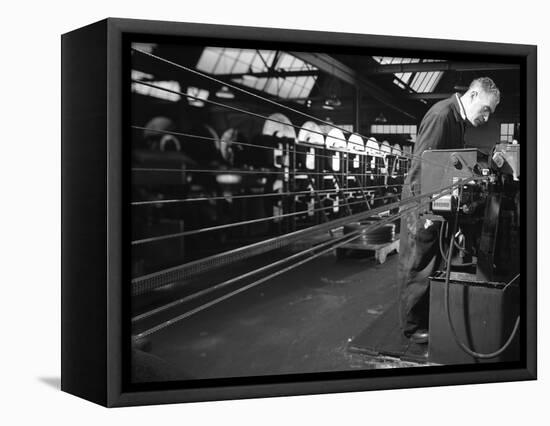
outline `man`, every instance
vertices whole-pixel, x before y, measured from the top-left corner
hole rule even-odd
[[[403,187],[402,199],[404,199],[421,194],[421,156],[424,151],[434,149],[459,149],[464,147],[464,134],[467,121],[475,128],[486,123],[500,101],[500,91],[490,78],[484,77],[473,80],[467,92],[463,95],[456,94],[432,106],[425,115],[420,125],[409,172]],[[423,344],[428,342],[429,295],[429,278],[438,266],[439,254],[438,239],[439,227],[431,221],[419,217],[418,210],[401,217],[400,257],[399,266],[400,298],[399,302],[401,327],[405,336],[415,343]],[[428,167],[438,167],[431,163]],[[402,207],[408,208],[412,205]]]

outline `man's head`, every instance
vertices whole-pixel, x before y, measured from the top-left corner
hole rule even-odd
[[[486,77],[482,77],[472,81],[467,92],[461,97],[461,100],[468,120],[474,127],[478,127],[488,121],[490,114],[494,113],[495,110],[500,101],[500,91],[491,78]]]

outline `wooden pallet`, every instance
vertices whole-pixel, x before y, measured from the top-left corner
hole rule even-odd
[[[346,256],[347,250],[363,250],[375,252],[374,253],[375,260],[381,264],[385,263],[387,256],[394,251],[399,252],[399,238],[397,238],[392,241],[388,243],[380,244],[370,244],[359,242],[351,242],[344,245],[337,249],[337,255],[340,259]]]

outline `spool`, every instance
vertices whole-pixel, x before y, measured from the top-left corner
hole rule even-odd
[[[154,151],[160,150],[160,141],[165,134],[164,132],[175,131],[175,126],[174,122],[170,119],[166,117],[162,116],[158,116],[153,118],[145,125],[146,129],[143,132],[143,137],[146,143],[147,148]]]
[[[222,135],[220,139],[219,149],[222,157],[228,165],[234,165],[235,161],[235,152],[233,142],[244,142],[242,132],[235,128],[228,128]]]
[[[354,222],[343,226],[343,234],[348,234],[361,229],[361,235],[356,241],[368,245],[378,245],[390,243],[395,240],[395,224],[391,223],[383,225],[373,230],[367,230],[369,226],[371,226],[376,223],[376,220],[372,219],[359,222]]]
[[[200,139],[192,137],[181,136],[181,152],[190,157],[198,165],[214,169],[225,162],[220,152],[220,138],[216,131],[212,126],[204,124],[193,126],[189,133],[206,139]]]
[[[365,156],[366,147],[362,137],[356,134],[353,134],[349,137],[347,145],[347,149],[350,154],[350,168],[357,170],[361,168],[361,158]]]
[[[325,143],[325,139],[321,133],[321,129],[314,121],[306,121],[299,131],[296,143],[296,154],[298,167],[304,168],[308,170],[316,170],[316,152],[324,147]]]
[[[262,131],[262,140],[266,146],[274,148],[272,155],[272,160],[271,165],[277,168],[289,167],[288,146],[291,143],[295,143],[296,139],[296,132],[289,118],[280,113],[274,113],[268,117],[264,124]]]
[[[326,139],[325,144],[327,151],[332,151],[332,155],[331,158],[327,159],[329,162],[329,169],[333,171],[338,172],[342,170],[341,164],[341,160],[343,153],[347,151],[347,143],[344,134],[340,129],[336,128],[332,128],[329,132]]]
[[[387,141],[383,141],[380,145],[381,156],[385,159],[390,155],[392,155],[392,148],[389,142]]]
[[[392,150],[391,146],[388,141],[383,141],[380,146],[381,153],[383,157],[384,166],[380,170],[380,174],[383,174],[383,184],[388,186],[388,178],[391,172],[391,168],[393,164],[392,157],[391,159],[392,154]]]
[[[398,144],[394,144],[392,147],[392,155],[399,156],[403,155],[402,154],[402,150],[400,145]]]
[[[383,164],[383,159],[382,155],[380,151],[380,146],[377,141],[374,137],[371,137],[367,140],[366,145],[367,161],[365,173],[370,176],[371,183],[378,184],[380,181],[380,176],[374,176],[380,174],[380,169]]]

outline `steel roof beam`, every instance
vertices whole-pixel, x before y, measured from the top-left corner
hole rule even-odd
[[[230,74],[214,74],[213,76],[219,79],[228,80],[237,78],[241,78],[245,76],[260,78],[288,77],[309,76],[319,76],[319,70],[306,70],[294,71],[276,70],[272,70],[274,71],[260,72],[234,73]]]
[[[419,99],[430,100],[437,100],[444,99],[448,98],[455,93],[447,92],[449,93],[404,93],[403,96],[408,99],[421,100]],[[505,97],[509,98],[514,97],[519,97],[519,93],[515,94],[510,94]]]
[[[474,63],[461,62],[426,62],[422,63],[415,63],[393,64],[375,66],[366,70],[367,74],[390,74],[397,73],[420,72],[445,71],[459,71],[463,72],[470,71],[489,71],[512,70],[519,70],[519,65],[517,64]]]
[[[322,71],[352,85],[360,88],[365,95],[369,95],[386,105],[410,118],[416,119],[416,113],[409,109],[400,105],[399,99],[363,77],[351,68],[332,57],[326,54],[321,53],[299,52],[290,52],[290,54],[305,62],[310,64]]]

